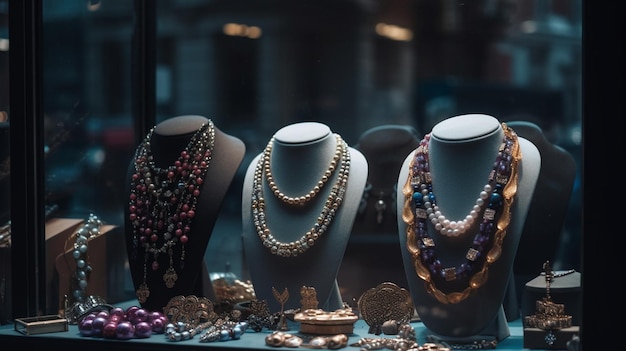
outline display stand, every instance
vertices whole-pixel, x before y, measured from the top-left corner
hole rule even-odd
[[[368,179],[353,230],[354,235],[371,234],[396,235],[397,231],[396,211],[397,175],[401,168],[406,155],[420,145],[416,130],[412,127],[404,125],[382,125],[370,129],[363,133],[354,147],[364,155],[368,163]]]
[[[367,163],[363,154],[348,146],[349,162],[349,175],[343,199],[327,229],[307,250],[297,256],[285,257],[273,253],[262,242],[256,228],[252,205],[253,197],[257,196],[254,188],[256,168],[264,153],[255,157],[248,168],[244,182],[242,201],[243,241],[244,252],[257,299],[267,301],[270,311],[275,312],[280,310],[301,307],[300,290],[303,286],[315,288],[320,309],[331,310],[342,308],[343,304],[336,278],[352,228],[367,176]],[[314,122],[302,122],[283,127],[274,134],[270,158],[270,169],[275,182],[282,193],[288,196],[300,196],[309,192],[322,177],[341,144],[328,126]],[[334,185],[337,181],[340,165],[337,161],[337,169],[313,199],[301,206],[285,204],[272,193],[264,175],[262,181],[265,214],[264,219],[270,232],[279,242],[286,243],[298,240],[313,227],[321,213]],[[286,289],[290,296],[284,305],[275,300],[273,289],[281,293]]]
[[[106,301],[117,301],[125,297],[119,287],[123,285],[123,275],[125,268],[126,256],[120,248],[124,246],[124,238],[121,228],[111,225],[104,225],[97,236],[89,241],[88,246],[89,265],[94,269],[90,274],[86,295],[95,295],[101,297]],[[64,307],[64,296],[72,297],[71,281],[76,270],[76,261],[73,255],[73,242],[65,246],[65,250],[55,257],[55,285],[57,286],[58,300],[56,304],[60,309]]]
[[[245,144],[240,139],[226,134],[216,127],[214,147],[203,185],[199,196],[190,232],[188,233],[189,241],[185,246],[184,261],[184,268],[177,268],[178,279],[173,287],[169,288],[163,283],[164,268],[154,272],[147,266],[146,282],[151,291],[146,301],[142,303],[142,307],[152,310],[161,310],[172,297],[180,295],[196,295],[214,299],[214,292],[210,290],[211,284],[203,280],[209,274],[202,274],[203,270],[205,252],[226,193],[243,159],[245,152]],[[150,141],[151,152],[156,166],[165,168],[173,164],[198,130],[210,120],[205,117],[194,115],[184,115],[165,120],[156,126]],[[135,249],[132,224],[129,218],[129,207],[125,204],[125,228],[128,257],[132,279],[136,290],[144,281],[144,248]],[[159,254],[159,267],[168,267],[168,254]],[[128,172],[128,185],[135,168],[133,159]],[[180,244],[175,249],[174,257],[181,257]],[[130,195],[130,188],[126,191]]]
[[[479,287],[470,289],[469,278],[460,277],[449,281],[438,278],[434,281],[439,292],[448,296],[455,292],[470,292],[460,299],[450,298],[446,304],[433,295],[430,287],[417,275],[415,262],[420,257],[412,257],[407,248],[407,225],[401,215],[405,210],[412,214],[412,208],[405,209],[405,198],[401,187],[398,191],[398,224],[402,253],[410,289],[417,312],[426,327],[434,333],[457,342],[469,342],[492,338],[502,340],[510,335],[502,305],[519,241],[540,169],[540,156],[536,147],[526,139],[518,138],[522,158],[519,164],[517,191],[510,209],[510,222],[501,243],[501,254],[488,267],[488,276]],[[463,219],[473,207],[480,192],[484,188],[505,134],[500,122],[495,117],[479,114],[469,114],[450,118],[439,123],[432,130],[428,149],[433,191],[436,195],[437,205],[446,218],[453,220]],[[435,229],[430,221],[426,220],[426,227],[435,245],[437,258],[442,262],[442,268],[460,267],[467,261],[466,255],[473,242],[481,220],[477,219],[467,232],[454,236],[445,236]],[[409,166],[415,154],[411,153],[407,157],[399,176],[399,184],[406,184],[409,173]]]
[[[81,226],[84,221],[83,219],[67,218],[58,218],[54,217],[46,221],[45,229],[46,245],[46,287],[49,292],[47,295],[47,314],[56,314],[59,310],[63,308],[63,295],[59,295],[59,284],[60,284],[56,270],[56,258],[65,251],[68,238]]]
[[[354,302],[366,291],[384,282],[393,282],[402,287],[407,288],[406,277],[402,261],[397,233],[396,208],[397,177],[406,155],[420,144],[416,131],[412,126],[387,124],[374,127],[365,131],[359,138],[354,147],[364,155],[368,164],[368,172],[367,183],[363,193],[351,235],[337,279],[341,283],[344,300]]]
[[[576,163],[573,157],[568,151],[557,145],[551,143],[538,125],[526,121],[519,120],[506,122],[509,126],[515,130],[518,135],[532,142],[537,148],[541,156],[541,169],[532,201],[533,206],[529,210],[513,268],[514,276],[511,289],[518,308],[523,302],[523,295],[526,283],[535,277],[537,268],[541,266],[544,261],[558,262],[559,243],[568,242],[563,229],[576,179]],[[510,319],[516,319],[519,315],[518,311],[507,311]],[[577,267],[560,267],[564,270]]]

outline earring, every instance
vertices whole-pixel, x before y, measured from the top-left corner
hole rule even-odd
[[[377,224],[381,224],[383,220],[384,213],[387,207],[386,203],[384,201],[384,192],[380,191],[382,192],[379,192],[379,198],[375,204],[375,208],[377,212]]]

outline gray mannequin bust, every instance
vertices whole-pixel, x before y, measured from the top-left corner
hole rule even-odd
[[[518,138],[522,158],[519,163],[517,190],[511,209],[511,219],[501,246],[502,254],[488,269],[488,277],[482,286],[474,290],[463,300],[451,303],[443,303],[431,294],[424,281],[416,273],[414,262],[407,249],[407,225],[402,218],[405,202],[401,186],[398,192],[398,226],[403,258],[410,290],[418,314],[426,327],[435,333],[449,338],[471,338],[478,335],[490,335],[500,339],[510,336],[507,325],[499,324],[504,316],[502,304],[516,252],[540,168],[540,156],[536,147],[524,138]],[[433,127],[429,144],[429,157],[433,191],[436,195],[437,204],[445,217],[451,220],[463,219],[473,207],[480,192],[484,188],[503,140],[504,132],[500,122],[492,116],[480,114],[467,114],[446,119]],[[443,266],[459,266],[466,260],[465,255],[473,241],[478,225],[477,221],[464,233],[456,237],[441,235],[428,220],[426,226],[436,246],[437,254]],[[438,282],[437,288],[447,293],[461,291],[470,284],[468,278],[447,282]],[[406,184],[413,153],[407,156],[399,176],[398,184]]]
[[[242,200],[243,240],[244,252],[257,299],[267,301],[270,312],[280,311],[281,305],[273,296],[273,289],[282,292],[287,289],[290,297],[283,307],[288,310],[301,307],[299,292],[303,286],[315,288],[320,308],[327,310],[334,310],[344,307],[336,279],[350,234],[367,175],[367,164],[362,154],[348,146],[350,158],[349,175],[343,200],[327,229],[307,250],[295,256],[285,257],[274,254],[268,247],[264,246],[255,226],[252,210],[254,174],[264,152],[253,159],[245,176]],[[286,196],[298,196],[308,193],[323,176],[340,144],[328,126],[314,122],[301,122],[283,127],[274,134],[269,165],[276,185]],[[266,224],[273,237],[281,243],[287,243],[299,239],[315,224],[336,181],[338,172],[334,172],[327,183],[311,201],[302,206],[287,205],[272,193],[264,175],[262,183]]]

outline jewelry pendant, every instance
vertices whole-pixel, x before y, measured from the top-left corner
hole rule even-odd
[[[163,279],[167,287],[168,288],[172,288],[175,284],[176,280],[178,279],[178,275],[173,267],[169,267],[163,276]]]
[[[375,208],[377,212],[377,224],[381,224],[383,220],[384,213],[387,207],[383,199],[385,193],[381,192],[379,196],[379,198],[375,205]]]
[[[150,292],[148,287],[146,283],[142,283],[136,291],[136,296],[140,304],[141,303],[145,303],[150,295]]]
[[[556,335],[551,331],[553,330],[549,330],[545,337],[544,336],[544,340],[549,346],[553,346],[556,341]]]

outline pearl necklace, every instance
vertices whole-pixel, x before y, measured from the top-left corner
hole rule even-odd
[[[72,295],[73,299],[72,302],[81,302],[85,301],[89,277],[92,271],[92,267],[88,260],[88,245],[90,241],[100,235],[100,231],[103,224],[101,220],[94,214],[90,214],[87,220],[72,236],[68,237],[68,240],[72,239],[76,240],[73,245],[72,256],[75,260],[76,270],[72,282]]]
[[[342,149],[341,144],[338,140],[336,150],[332,160],[331,161],[329,167],[324,173],[321,179],[317,183],[312,190],[311,190],[305,195],[294,197],[287,196],[279,189],[273,177],[271,170],[269,159],[275,138],[272,137],[263,153],[263,166],[265,177],[271,192],[279,199],[283,202],[290,205],[303,205],[312,200],[313,200],[320,191],[332,176],[336,168],[338,162],[341,158],[342,154]]]
[[[443,263],[437,258],[434,241],[428,233],[427,222],[430,217],[427,202],[434,203],[433,186],[428,161],[428,136],[424,138],[415,152],[411,162],[409,175],[403,189],[405,204],[402,217],[407,226],[407,249],[411,256],[417,275],[425,281],[428,292],[443,303],[457,303],[468,297],[471,292],[484,284],[487,279],[489,265],[498,260],[501,254],[501,248],[510,220],[510,209],[517,190],[518,164],[522,157],[517,136],[514,131],[503,124],[504,138],[495,161],[496,166],[489,176],[489,196],[485,198],[486,206],[483,212],[479,230],[466,254],[466,262],[457,267],[444,268]],[[470,278],[468,286],[461,292],[444,293],[435,287],[435,281],[451,281]],[[478,262],[482,262],[482,269],[476,270]]]
[[[452,221],[448,219],[442,213],[439,207],[436,203],[436,198],[433,192],[425,189],[422,191],[425,198],[424,205],[429,219],[435,227],[442,235],[450,237],[457,237],[465,233],[471,226],[479,215],[485,203],[493,191],[493,184],[487,183],[483,188],[469,213],[464,219],[456,221]],[[420,162],[424,165],[426,171],[429,164],[428,147],[431,135],[427,134],[419,145],[423,145]],[[499,164],[495,163],[493,172]]]
[[[268,171],[271,176],[270,161],[274,138],[270,140],[258,161],[254,174],[251,207],[256,231],[264,246],[271,250],[272,254],[284,257],[294,257],[303,253],[315,244],[315,243],[327,230],[342,202],[346,189],[350,165],[350,157],[348,144],[336,133],[337,150],[329,168],[325,173],[322,180],[318,184],[327,182],[330,177],[328,173],[332,174],[338,159],[339,159],[339,167],[336,181],[326,201],[322,211],[313,227],[297,240],[287,243],[280,242],[273,236],[267,225],[263,187],[263,175],[266,174],[266,179],[273,194],[287,204],[302,206],[310,201],[307,197],[313,192],[317,193],[314,188],[307,196],[299,198],[307,198],[307,201],[285,201],[286,197],[277,189],[275,183],[269,184],[270,177],[267,177]],[[272,189],[272,184],[276,190]]]
[[[129,209],[129,216],[133,229],[133,243],[135,247],[144,247],[144,263],[143,282],[136,291],[138,300],[141,304],[146,301],[150,294],[146,281],[148,261],[152,257],[151,269],[156,272],[159,268],[158,256],[162,253],[169,253],[169,265],[163,276],[163,280],[168,288],[172,288],[179,277],[173,265],[173,251],[176,244],[181,243],[180,268],[184,269],[185,249],[198,199],[205,175],[211,161],[215,140],[215,130],[213,122],[210,120],[198,129],[173,165],[161,169],[155,165],[150,147],[151,139],[155,128],[152,128],[135,153],[135,172],[132,176]]]

